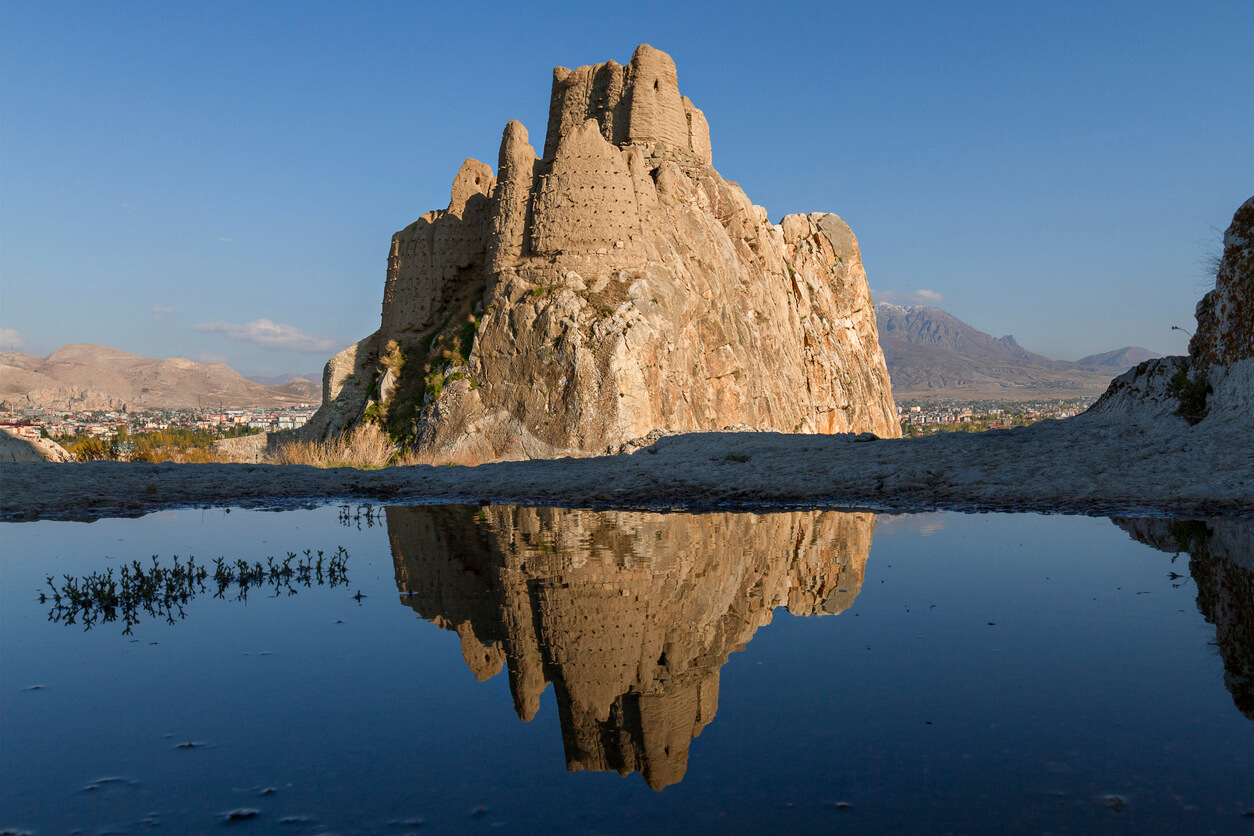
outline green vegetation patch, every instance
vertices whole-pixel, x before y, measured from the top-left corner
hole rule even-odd
[[[365,418],[382,426],[395,442],[403,444],[412,440],[423,409],[439,398],[447,380],[470,378],[472,389],[478,385],[463,368],[448,376],[449,369],[466,366],[474,344],[480,319],[467,309],[451,315],[437,330],[414,343],[404,345],[390,340],[380,362],[396,376],[397,384],[387,401],[379,405],[377,410],[367,409]]]
[[[1168,382],[1167,393],[1180,403],[1175,413],[1192,425],[1199,423],[1207,414],[1207,396],[1213,391],[1208,379],[1208,367],[1204,364],[1193,367],[1187,359]]]

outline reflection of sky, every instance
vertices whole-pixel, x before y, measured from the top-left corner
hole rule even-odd
[[[383,830],[389,821],[421,816],[438,833],[502,823],[507,829],[710,832],[729,829],[830,829],[837,800],[853,804],[853,828],[1003,830],[1031,821],[1041,829],[1099,831],[1114,821],[1097,797],[1116,792],[1130,800],[1119,820],[1134,831],[1234,830],[1253,801],[1252,725],[1233,708],[1208,626],[1196,612],[1193,587],[1172,589],[1170,556],[1136,542],[1106,520],[1065,516],[997,515],[921,515],[930,537],[881,516],[859,596],[835,618],[791,618],[782,611],[722,667],[717,715],[693,742],[685,780],[659,793],[610,773],[567,774],[552,687],[531,723],[518,722],[504,675],[479,684],[464,664],[457,635],[425,623],[399,600],[386,530],[342,527],[335,509],[278,513],[190,511],[92,523],[25,523],[0,526],[0,740],[0,824],[62,833],[76,827],[134,829],[153,810],[166,830],[207,830],[221,811],[253,806],[272,830],[282,815],[310,815],[323,830]],[[313,588],[290,598],[250,597],[246,604],[199,597],[174,626],[144,622],[127,638],[115,624],[86,631],[49,622],[34,597],[46,574],[81,574],[124,559],[179,556],[246,558],[341,546],[349,550],[349,589]],[[109,775],[136,782],[82,790]]]
[[[939,511],[915,514],[881,514],[877,521],[877,533],[915,532],[923,536],[931,535],[943,529],[945,525],[946,513]]]

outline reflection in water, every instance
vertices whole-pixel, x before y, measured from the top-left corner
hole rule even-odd
[[[481,682],[506,669],[517,712],[524,722],[534,717],[547,682],[554,684],[568,769],[639,771],[648,785],[657,791],[684,778],[690,741],[715,717],[721,667],[784,604],[793,615],[836,614],[848,608],[860,590],[876,515],[821,512],[683,515],[525,508],[456,506],[387,508],[386,518],[401,601],[429,621],[459,634],[466,664]]]
[[[1204,618],[1216,627],[1216,642],[1225,667],[1225,683],[1237,708],[1250,719],[1254,719],[1254,521],[1234,519],[1186,520],[1124,519],[1115,521],[1137,540],[1167,552],[1190,554],[1189,573],[1197,585],[1197,606]]]
[[[80,623],[88,630],[98,623],[122,621],[127,636],[144,615],[171,623],[186,617],[184,607],[200,594],[212,591],[214,598],[224,599],[229,591],[233,600],[246,601],[250,589],[265,589],[275,596],[282,594],[295,595],[298,588],[324,584],[334,587],[347,584],[347,552],[342,546],[330,555],[305,549],[303,558],[291,551],[282,561],[269,556],[266,563],[215,559],[212,574],[207,566],[190,557],[184,562],[176,555],[169,566],[163,566],[155,554],[147,566],[137,560],[122,565],[116,578],[112,567],[79,577],[64,575],[60,581],[48,576],[46,580],[48,591],[39,593],[40,604],[50,604],[49,621],[70,625]]]

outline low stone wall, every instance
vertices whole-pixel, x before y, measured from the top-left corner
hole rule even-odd
[[[262,434],[215,440],[212,444],[214,450],[229,461],[237,463],[262,463],[269,447],[270,435],[262,432]]]

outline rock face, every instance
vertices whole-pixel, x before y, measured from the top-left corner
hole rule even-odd
[[[73,462],[73,456],[56,442],[40,438],[33,439],[15,436],[6,430],[0,430],[0,462]]]
[[[685,515],[526,508],[448,506],[387,508],[387,524],[401,601],[426,619],[459,635],[465,663],[481,682],[506,669],[519,718],[530,722],[549,683],[554,686],[568,769],[641,773],[648,786],[659,790],[683,779],[690,743],[714,717],[718,702],[720,669],[731,653],[743,648],[779,605],[798,615],[837,614],[850,606],[861,587],[875,524],[875,515],[806,511],[758,516],[719,514]]]
[[[857,240],[846,223],[833,214],[789,215],[777,224],[713,168],[708,126],[700,110],[679,92],[675,65],[666,53],[641,45],[626,67],[613,62],[554,72],[548,129],[541,156],[520,123],[511,121],[504,130],[495,177],[488,165],[468,159],[454,180],[448,208],[427,214],[392,237],[380,331],[357,347],[355,374],[365,399],[326,399],[326,413],[310,430],[325,434],[364,418],[376,418],[434,460],[464,463],[599,452],[659,429],[686,431],[718,429],[731,424],[813,433],[870,432],[889,438],[900,434]]]
[[[1254,197],[1250,197],[1237,211],[1224,236],[1224,251],[1216,278],[1216,287],[1202,298],[1196,309],[1197,329],[1189,344],[1190,357],[1197,362],[1215,365],[1227,365],[1254,358]]]
[[[1159,416],[1173,414],[1193,424],[1228,422],[1243,432],[1254,429],[1254,325],[1254,196],[1237,210],[1224,236],[1224,252],[1217,272],[1215,288],[1204,296],[1196,308],[1197,329],[1189,344],[1189,356],[1148,360],[1116,379],[1089,412],[1097,415],[1114,414]]]

